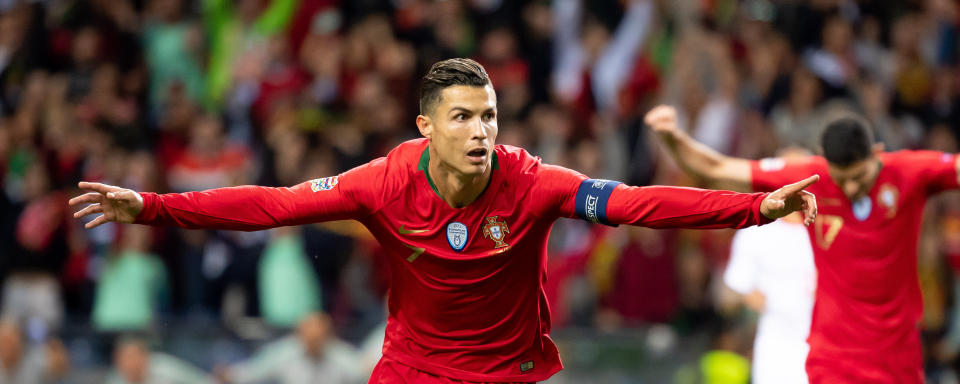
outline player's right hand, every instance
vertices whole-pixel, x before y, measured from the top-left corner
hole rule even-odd
[[[805,189],[819,180],[819,175],[815,174],[807,178],[798,182],[784,186],[770,193],[761,203],[761,213],[766,217],[770,219],[777,219],[798,211],[802,212],[804,217],[804,225],[809,225],[813,223],[817,214],[817,208],[815,196],[811,193],[803,189]]]
[[[91,229],[107,222],[132,223],[143,208],[143,199],[139,194],[132,190],[100,183],[80,182],[77,187],[91,192],[69,199],[69,206],[75,207],[85,204],[90,204],[74,213],[74,218],[80,218],[87,215],[102,213],[91,221],[85,224],[85,228]]]
[[[667,105],[659,105],[647,112],[644,118],[645,123],[652,128],[655,133],[671,135],[679,132],[677,113],[676,109],[674,107]]]

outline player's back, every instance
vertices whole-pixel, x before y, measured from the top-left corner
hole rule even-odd
[[[554,217],[545,217],[533,207],[539,206],[529,193],[540,161],[519,148],[496,146],[491,181],[477,200],[462,208],[452,208],[441,198],[426,171],[429,160],[427,141],[421,139],[402,144],[387,157],[386,192],[383,207],[362,221],[378,239],[388,254],[392,275],[389,302],[390,310],[383,357],[435,374],[469,380],[543,381],[561,368],[556,348],[547,336],[550,329],[549,315],[541,284],[544,278],[545,244]]]

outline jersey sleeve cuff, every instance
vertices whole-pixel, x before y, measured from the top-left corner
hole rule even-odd
[[[137,216],[134,220],[134,224],[151,224],[154,222],[157,215],[158,207],[158,201],[157,203],[158,196],[156,193],[148,192],[138,192],[143,201],[143,207]]]
[[[768,218],[762,213],[761,207],[764,200],[770,193],[755,193],[755,199],[752,205],[752,210],[754,217],[754,225],[762,225],[770,223],[776,220]]]

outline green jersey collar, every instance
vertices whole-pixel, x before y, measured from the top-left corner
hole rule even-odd
[[[428,168],[430,158],[429,149],[428,145],[424,150],[419,161],[417,170],[423,171],[431,188],[437,195],[437,196],[442,198],[437,187],[436,186],[429,173]],[[493,170],[499,170],[498,158],[495,149],[492,153],[491,165]]]

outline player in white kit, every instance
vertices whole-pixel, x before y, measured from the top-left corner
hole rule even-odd
[[[748,305],[760,313],[754,345],[752,373],[752,383],[757,384],[809,383],[804,366],[809,348],[807,340],[810,329],[816,282],[816,270],[807,229],[802,225],[801,218],[789,216],[765,226],[739,230],[733,240],[730,262],[724,274],[724,282],[733,290],[745,296]]]

